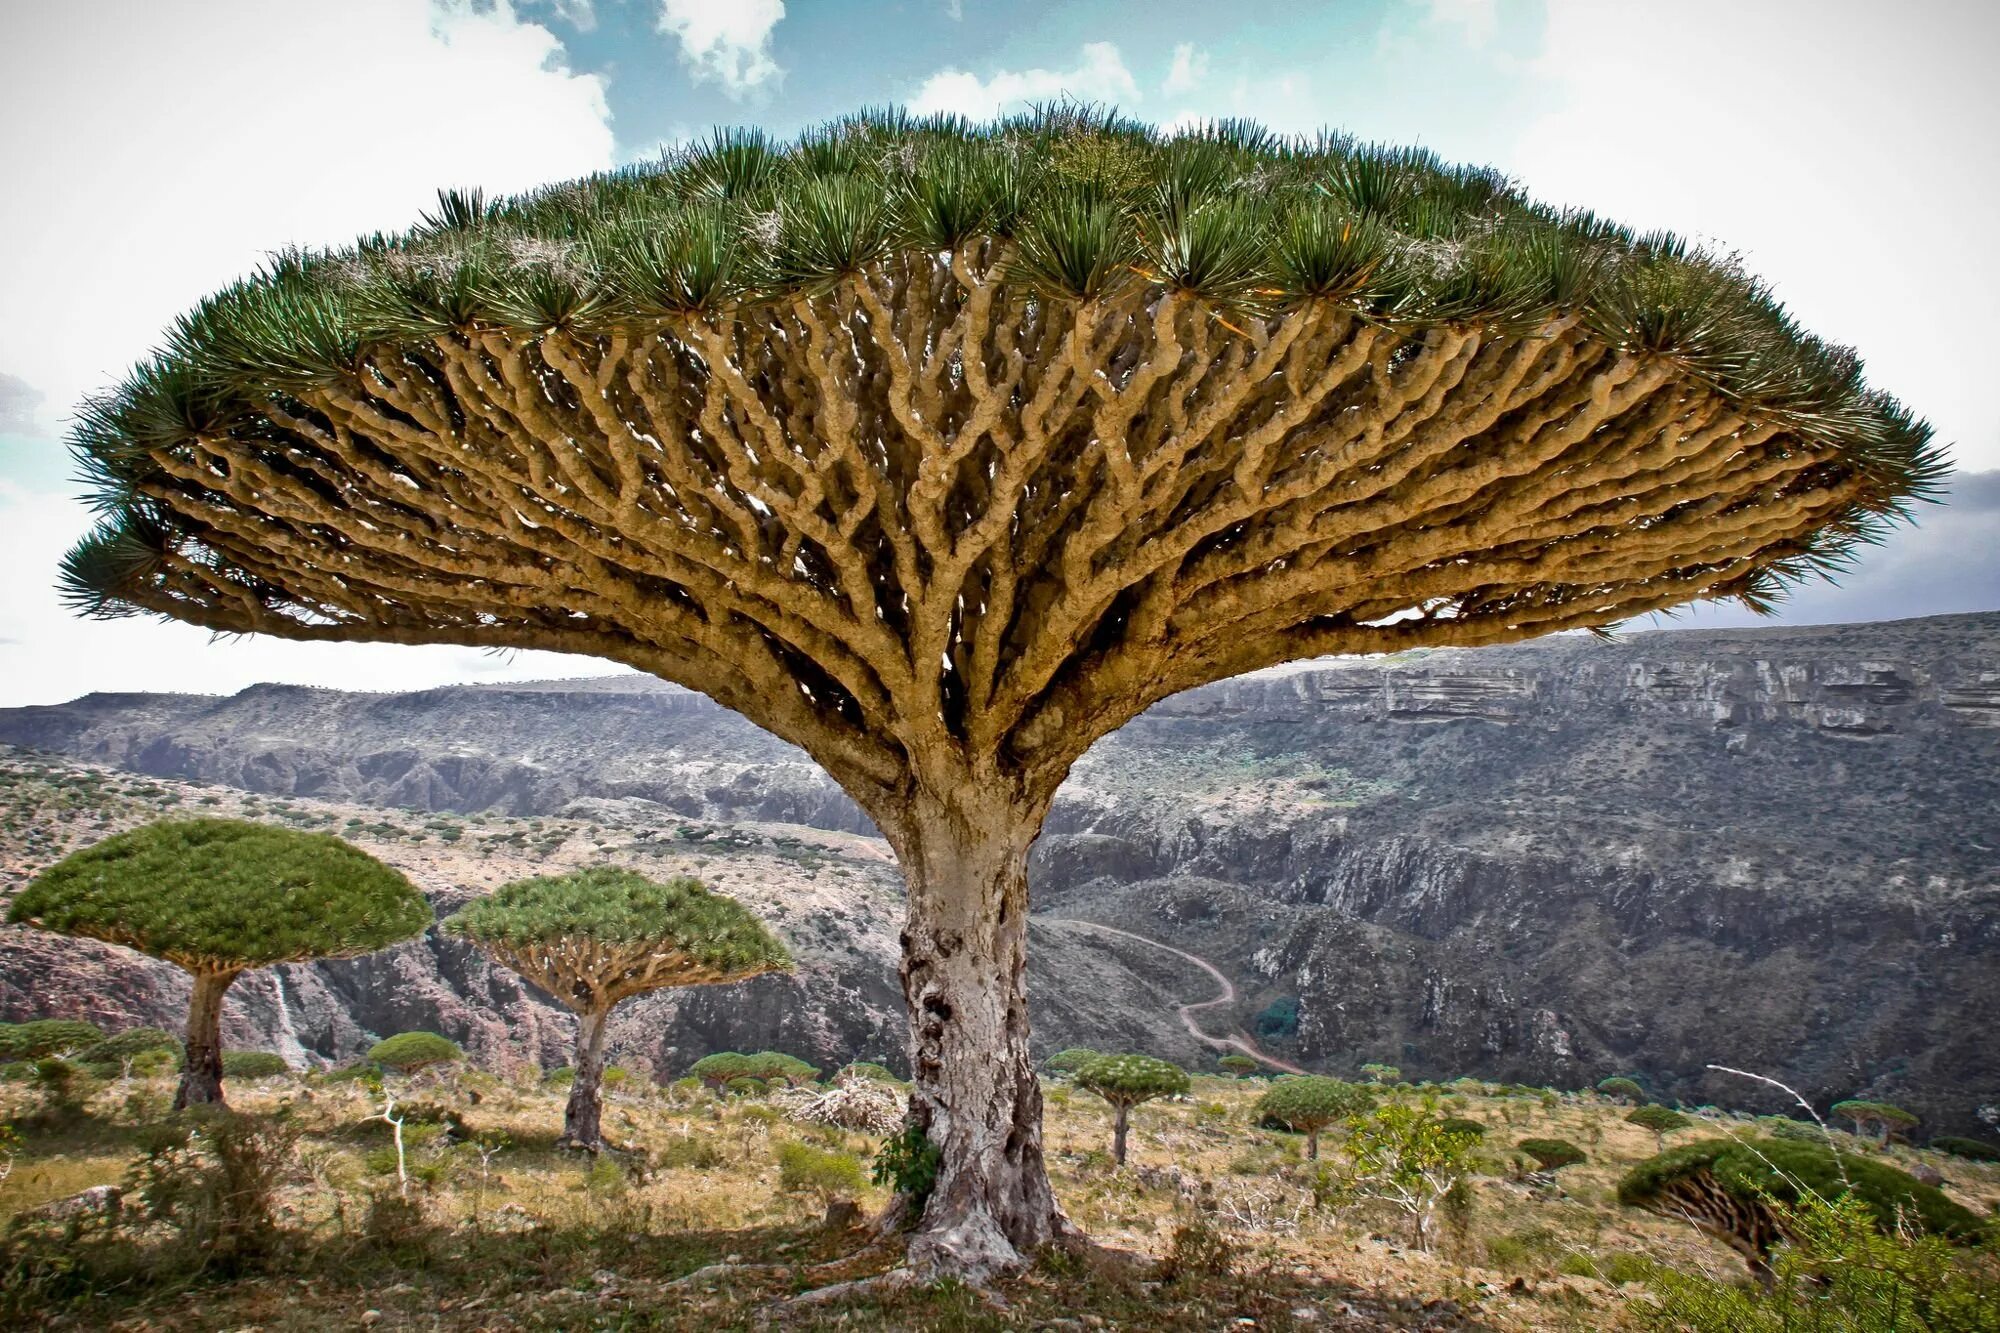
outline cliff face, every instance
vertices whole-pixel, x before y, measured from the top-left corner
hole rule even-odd
[[[1913,1105],[1935,1126],[1969,1126],[1976,1105],[2000,1102],[2000,1057],[1984,1039],[2000,1012],[2000,613],[1828,628],[1668,633],[1306,666],[1232,681],[1166,701],[1079,762],[1035,854],[1037,1043],[1127,1044],[1191,1059],[1167,1001],[1208,994],[1186,969],[1062,926],[1059,917],[1091,917],[1207,956],[1238,980],[1241,1019],[1296,1002],[1296,1029],[1274,1047],[1334,1073],[1382,1059],[1417,1077],[1461,1074],[1566,1084],[1637,1072],[1662,1096],[1756,1104],[1754,1087],[1703,1068],[1713,1062],[1786,1078],[1817,1098],[1864,1092]],[[871,832],[861,813],[803,756],[699,698],[639,677],[376,696],[262,686],[233,697],[93,696],[57,708],[0,710],[0,740],[143,773],[329,802],[544,818],[618,809],[631,837],[680,823],[803,825],[850,837]],[[864,946],[812,999],[826,1044],[896,1050],[892,881],[871,838],[881,905],[867,919],[829,922],[828,949]],[[675,1050],[752,1044],[781,1029],[786,997],[775,994],[751,1032],[746,1008],[700,995],[646,1021],[673,1029]],[[308,1006],[363,1013],[378,993],[423,990],[436,977],[473,1018],[515,1012],[441,955]],[[524,1011],[495,1021],[503,1042],[533,1031]]]

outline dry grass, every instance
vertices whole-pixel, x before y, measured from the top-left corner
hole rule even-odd
[[[393,1246],[368,1232],[370,1199],[397,1190],[386,1130],[363,1119],[380,1106],[359,1085],[278,1080],[236,1090],[239,1110],[288,1113],[305,1125],[298,1172],[279,1200],[286,1245],[267,1269],[234,1278],[141,1269],[26,1312],[49,1327],[324,1329],[378,1309],[387,1328],[748,1328],[770,1302],[849,1271],[804,1274],[780,1266],[674,1288],[672,1281],[718,1261],[796,1266],[839,1258],[865,1238],[821,1231],[818,1200],[780,1193],[775,1145],[791,1137],[866,1158],[875,1145],[868,1135],[788,1124],[767,1104],[650,1087],[613,1091],[605,1124],[624,1152],[592,1163],[555,1151],[560,1093],[473,1074],[410,1095],[457,1108],[477,1139],[501,1144],[482,1165],[477,1148],[420,1140],[409,1155],[423,1231]],[[1249,1110],[1262,1085],[1199,1077],[1188,1099],[1144,1106],[1134,1115],[1129,1166],[1111,1167],[1109,1108],[1071,1089],[1051,1089],[1047,1141],[1058,1192],[1069,1215],[1102,1243],[1162,1259],[1188,1223],[1221,1233],[1230,1271],[1186,1273],[1165,1284],[1081,1271],[1058,1262],[1007,1286],[1005,1311],[950,1289],[832,1306],[802,1325],[927,1328],[1218,1327],[1249,1317],[1261,1328],[1485,1327],[1504,1330],[1614,1328],[1643,1288],[1580,1275],[1595,1270],[1630,1278],[1648,1262],[1733,1274],[1738,1262],[1688,1229],[1617,1207],[1614,1182],[1627,1165],[1652,1153],[1653,1139],[1596,1097],[1567,1098],[1550,1108],[1534,1098],[1452,1094],[1447,1109],[1489,1125],[1486,1173],[1477,1177],[1471,1223],[1430,1254],[1411,1249],[1400,1219],[1358,1211],[1335,1216],[1312,1209],[1311,1170],[1293,1137],[1253,1129]],[[128,1089],[100,1093],[87,1120],[33,1133],[0,1192],[0,1220],[123,1175],[139,1133]],[[1530,1136],[1570,1138],[1591,1155],[1548,1190],[1511,1178],[1505,1149]],[[1941,1166],[1960,1200],[1984,1213],[2000,1198],[2000,1169],[1898,1150]],[[15,1085],[0,1091],[0,1112],[22,1118],[32,1095]],[[127,1258],[160,1238],[137,1227],[115,1241]],[[1742,1130],[1736,1121],[1702,1121],[1676,1138]],[[887,1201],[871,1189],[864,1208]]]

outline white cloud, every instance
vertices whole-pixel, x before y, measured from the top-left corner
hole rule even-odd
[[[523,0],[524,6],[530,13],[544,9],[580,31],[588,32],[595,28],[596,20],[594,0]]]
[[[565,69],[562,46],[545,28],[520,21],[506,3],[433,5],[427,0],[344,0],[340,5],[211,0],[199,5],[131,5],[118,0],[73,0],[13,14],[0,58],[0,235],[0,365],[43,392],[46,429],[82,396],[120,378],[176,314],[287,244],[323,245],[411,223],[444,185],[514,191],[612,165],[613,146],[602,82]]]
[[[1198,51],[1192,43],[1180,43],[1174,48],[1169,71],[1162,85],[1162,92],[1169,96],[1194,91],[1207,77],[1210,59],[1206,52]]]
[[[659,30],[678,39],[683,60],[697,81],[715,80],[732,98],[740,98],[783,72],[771,55],[771,34],[786,12],[783,0],[660,0]]]
[[[958,113],[976,121],[991,119],[1004,112],[1017,111],[1029,105],[1067,97],[1114,106],[1141,101],[1140,89],[1115,44],[1095,41],[1082,46],[1077,66],[1069,70],[1034,69],[997,72],[985,79],[953,67],[931,75],[908,101],[917,114]]]
[[[444,185],[515,191],[613,165],[613,143],[602,80],[569,72],[557,38],[501,1],[345,0],[339,5],[258,0],[207,0],[201,5],[132,5],[119,0],[72,0],[10,14],[0,65],[0,225],[0,367],[43,397],[29,434],[51,435],[80,397],[114,382],[150,348],[175,315],[287,244],[324,245],[411,223]],[[455,678],[464,649],[411,650],[244,640],[213,644],[197,629],[138,621],[91,625],[71,619],[55,596],[56,560],[89,525],[89,514],[65,496],[30,490],[18,469],[0,497],[0,704],[59,700],[93,688],[231,689],[266,678],[385,687]],[[9,421],[33,400],[9,383],[4,393]],[[41,457],[42,440],[15,455]]]
[[[1548,0],[1545,47],[1535,74],[1559,105],[1525,132],[1508,167],[1539,197],[1588,206],[1639,227],[1669,227],[1741,249],[1749,268],[1771,282],[1808,328],[1860,350],[1871,377],[1931,420],[1967,468],[2000,465],[2000,406],[1992,394],[1985,317],[2000,301],[2000,254],[1978,237],[2000,204],[2000,178],[1987,167],[2000,131],[2000,100],[1991,95],[1988,55],[2000,39],[2000,10],[1942,0],[1915,0],[1892,9],[1864,0],[1687,0],[1667,23],[1646,7]]]
[[[1484,46],[1497,34],[1499,25],[1498,0],[1415,0],[1425,11],[1426,21],[1430,26],[1453,29],[1467,45]]]

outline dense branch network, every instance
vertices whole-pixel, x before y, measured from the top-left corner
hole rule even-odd
[[[1235,329],[1175,294],[1066,308],[1008,298],[995,255],[960,253],[948,264],[905,256],[779,312],[693,321],[677,335],[439,335],[429,346],[376,353],[356,382],[269,406],[257,429],[204,436],[162,462],[144,494],[202,534],[203,551],[173,554],[135,600],[224,631],[565,648],[620,659],[715,695],[844,772],[889,786],[919,753],[1000,754],[1044,783],[1099,734],[1168,693],[1304,655],[1502,641],[1615,621],[1738,586],[1854,504],[1869,483],[1832,454],[1746,416],[1662,362],[1616,352],[1563,319],[1512,337],[1449,328],[1403,339],[1326,303]]]
[[[228,632],[563,649],[609,657],[699,689],[810,751],[882,818],[915,786],[944,791],[973,775],[1038,808],[1089,743],[1166,694],[1302,656],[1511,641],[1722,595],[1759,599],[1922,491],[1938,470],[1919,426],[1861,387],[1853,361],[1804,339],[1738,277],[1587,220],[1547,219],[1487,177],[1346,145],[1278,149],[1243,130],[1182,142],[1088,120],[978,132],[857,121],[782,158],[756,141],[722,140],[654,183],[609,182],[526,204],[516,225],[461,200],[450,223],[349,262],[425,313],[395,338],[329,333],[299,263],[255,297],[219,297],[162,375],[227,360],[227,411],[192,390],[169,399],[164,433],[115,404],[89,453],[116,478],[125,553],[82,580],[97,609],[145,608]],[[605,221],[615,187],[682,201],[655,229],[730,249],[763,276],[724,298],[719,277],[676,309],[633,311],[627,268],[650,241]],[[1290,212],[1251,218],[1230,191],[1286,173]],[[1704,351],[1747,317],[1775,352]],[[1610,320],[1587,289],[1617,263],[1630,269]],[[301,374],[283,340],[347,343]],[[470,296],[478,264],[498,265],[501,298]],[[229,321],[292,321],[277,338]],[[1801,390],[1765,364],[1806,367]]]

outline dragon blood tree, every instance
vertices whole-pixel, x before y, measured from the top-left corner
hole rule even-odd
[[[713,893],[697,880],[683,877],[659,884],[631,871],[598,866],[566,874],[515,881],[467,905],[442,923],[443,933],[465,939],[570,1008],[579,1017],[574,1067],[561,1144],[594,1152],[602,1147],[601,1096],[607,1023],[612,1009],[627,998],[663,988],[732,982],[791,966],[788,951],[751,912],[729,897]]]
[[[333,835],[308,833],[235,819],[166,820],[128,831],[77,851],[40,874],[10,905],[7,921],[124,946],[174,964],[193,977],[183,1069],[174,1105],[222,1104],[224,1067],[219,1023],[226,991],[243,971],[270,965],[363,955],[419,933],[433,921],[427,902],[402,874]]]
[[[991,1275],[1064,1230],[1045,1172],[1023,984],[1028,850],[1069,767],[1093,742],[1168,694],[1296,658],[1515,641],[1714,597],[1767,605],[1786,581],[1837,562],[1934,489],[1945,469],[1922,424],[1863,382],[1856,357],[1803,333],[1760,286],[1679,241],[1536,205],[1498,175],[1333,137],[1291,142],[1235,122],[1178,135],[1070,106],[988,126],[886,113],[839,122],[789,145],[737,132],[672,158],[497,203],[454,192],[414,230],[331,253],[290,253],[181,318],[158,355],[85,410],[77,450],[102,487],[103,524],[66,558],[68,596],[85,613],[152,612],[232,634],[566,650],[613,659],[700,691],[810,753],[871,816],[898,856],[909,888],[902,976],[911,1029],[913,1123],[939,1150],[940,1172],[910,1241],[915,1271]]]

